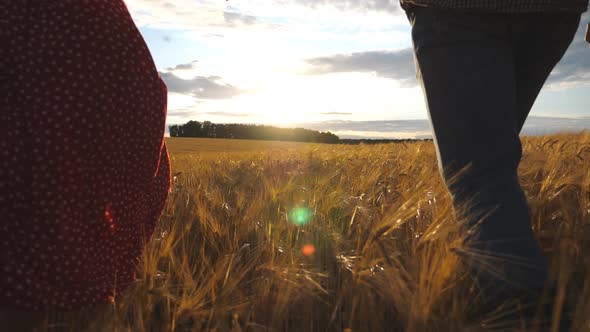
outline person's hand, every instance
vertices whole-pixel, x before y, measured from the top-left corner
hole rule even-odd
[[[589,22],[586,29],[585,40],[586,42],[590,44],[590,24]]]

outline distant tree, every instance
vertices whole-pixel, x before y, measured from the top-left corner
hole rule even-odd
[[[220,138],[248,139],[293,141],[306,142],[333,143],[339,143],[339,137],[330,132],[322,132],[301,128],[282,128],[264,125],[242,124],[215,124],[209,121],[200,122],[191,120],[182,125],[175,125],[169,126],[171,137],[197,137]]]
[[[233,137],[230,130],[229,132],[229,128],[228,125],[224,124],[216,124],[215,127],[215,133],[217,138],[233,138]]]
[[[179,135],[179,125],[170,125],[169,128],[170,136],[173,137],[178,137]]]
[[[205,137],[201,134],[203,133],[201,125],[201,123],[197,121],[192,121],[192,120],[183,125],[183,130],[182,132],[184,137]]]
[[[204,121],[202,125],[202,132],[204,136],[203,137],[213,138],[217,137],[215,135],[215,128],[214,124],[209,121]]]

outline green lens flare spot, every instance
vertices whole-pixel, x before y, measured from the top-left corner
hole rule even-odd
[[[309,222],[311,220],[313,213],[310,209],[306,208],[295,208],[290,211],[289,216],[289,220],[290,222],[299,226],[303,226]]]

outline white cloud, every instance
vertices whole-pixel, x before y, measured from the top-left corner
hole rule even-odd
[[[432,136],[431,132],[427,131],[416,132],[406,131],[387,132],[371,131],[342,130],[330,131],[340,138],[351,138],[355,139],[357,138],[380,139],[418,139],[429,138]]]
[[[590,46],[585,42],[584,38],[586,27],[590,19],[590,13],[586,12],[582,17],[576,34],[571,44],[566,53],[559,63],[554,69],[547,82],[547,88],[551,90],[557,90],[580,86],[590,86]]]
[[[195,67],[198,62],[198,60],[194,60],[188,63],[178,64],[176,66],[172,67],[166,68],[166,70],[171,71],[187,70],[191,70],[195,68]]]
[[[311,67],[308,72],[310,74],[320,74],[344,72],[365,72],[374,73],[378,76],[395,79],[404,87],[412,87],[417,85],[416,75],[414,70],[413,53],[411,47],[398,50],[384,50],[360,52],[348,54],[339,54],[309,59],[305,60]]]
[[[318,6],[332,6],[341,10],[368,11],[372,11],[393,13],[397,13],[401,11],[399,4],[399,0],[294,0],[294,2],[317,9]]]
[[[136,23],[140,26],[149,26],[153,28],[170,29],[223,28],[243,28],[248,27],[262,29],[274,28],[279,29],[300,29],[306,26],[331,30],[335,29],[340,31],[364,29],[370,31],[388,26],[408,23],[397,5],[397,0],[384,0],[355,1],[339,0],[335,1],[271,0],[230,1],[184,0],[165,1],[155,0],[126,0],[127,5]]]
[[[197,76],[190,79],[183,79],[170,72],[160,72],[160,75],[166,84],[170,93],[187,94],[202,99],[228,99],[245,92],[229,84],[223,82],[221,78],[216,76],[210,76],[206,77],[202,76]]]
[[[135,21],[138,26],[148,26],[154,28],[168,29],[173,28],[181,29],[184,28],[195,28],[201,26],[219,26],[224,25],[223,8],[225,6],[221,0],[216,3],[205,1],[177,0],[164,1],[158,0],[127,0],[126,3]]]
[[[340,121],[323,121],[312,123],[300,123],[295,125],[306,128],[323,131],[330,131],[342,138],[423,138],[432,136],[432,131],[430,125],[429,120],[393,120],[371,121]],[[580,132],[586,130],[590,130],[590,118],[552,117],[548,117],[530,116],[527,120],[523,129],[522,136],[537,135],[544,135],[559,132]]]

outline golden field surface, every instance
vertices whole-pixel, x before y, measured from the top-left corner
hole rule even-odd
[[[226,139],[198,138],[191,138],[167,137],[166,141],[168,148],[169,154],[173,156],[176,155],[191,154],[195,157],[211,160],[230,156],[247,158],[249,153],[260,152],[272,153],[286,150],[303,151],[315,148],[319,148],[323,144],[315,143],[285,142],[279,141],[248,140]]]
[[[425,142],[366,145],[339,145],[204,139],[168,138],[167,142],[174,175],[172,189],[160,223],[140,262],[137,284],[117,300],[110,330],[133,331],[452,331],[474,330],[484,320],[501,320],[496,317],[483,317],[478,321],[469,321],[468,314],[478,305],[475,290],[460,261],[451,250],[461,245],[461,232],[451,206],[450,197],[439,175],[433,142]],[[590,331],[590,132],[523,138],[523,154],[519,175],[531,209],[532,225],[552,263],[552,276],[558,280],[563,297],[575,310],[574,331]]]

